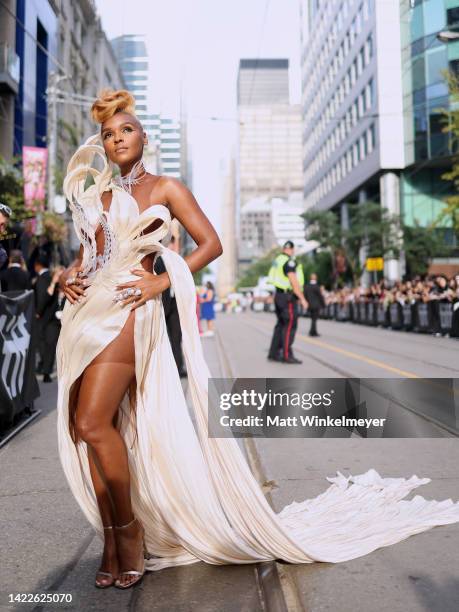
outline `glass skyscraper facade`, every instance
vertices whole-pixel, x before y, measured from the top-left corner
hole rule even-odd
[[[136,102],[136,113],[143,126],[153,143],[160,140],[160,122],[159,115],[149,113],[149,81],[148,76],[149,66],[147,49],[144,35],[123,35],[112,40],[111,43],[116,57],[120,66],[127,89],[134,95]]]
[[[453,192],[454,186],[441,177],[451,167],[451,155],[453,151],[452,134],[444,132],[445,116],[442,110],[451,110],[452,104],[445,76],[447,69],[459,75],[459,41],[443,42],[437,36],[439,32],[459,28],[459,0],[415,0],[411,3],[407,2],[401,3],[402,65],[405,144],[406,168],[401,177],[402,203],[402,213],[406,222],[412,224],[428,225],[436,219],[444,206],[444,198]],[[443,231],[446,242],[451,245],[456,241],[452,229],[445,221]]]

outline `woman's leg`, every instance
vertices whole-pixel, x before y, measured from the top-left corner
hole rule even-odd
[[[104,528],[104,549],[99,571],[111,573],[116,580],[119,572],[114,525],[115,523],[113,502],[109,490],[105,481],[102,469],[95,453],[91,446],[88,445],[88,458],[90,471],[101,517]],[[97,575],[97,581],[99,585],[104,586],[112,584],[112,580],[109,576],[101,575]],[[113,527],[109,530],[104,527]]]
[[[134,325],[135,312],[132,312],[120,333],[85,369],[79,390],[75,421],[76,432],[88,444],[88,456],[92,456],[93,464],[91,473],[94,485],[98,493],[98,499],[102,520],[109,520],[108,524],[123,525],[129,523],[133,517],[130,494],[130,479],[127,449],[123,438],[114,424],[117,411],[125,394],[135,378]],[[140,533],[140,526],[136,522],[130,527],[116,533],[120,569],[137,569],[139,556],[138,547],[135,543]],[[108,504],[113,502],[113,512],[108,519]],[[133,576],[123,576],[121,582],[126,583],[133,579]],[[106,548],[109,548],[108,540],[114,536],[109,529],[110,536],[106,537]],[[94,469],[96,461],[101,469],[101,475]]]

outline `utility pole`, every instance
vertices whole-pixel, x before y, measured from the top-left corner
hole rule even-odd
[[[46,91],[48,103],[48,186],[47,209],[52,212],[54,210],[55,188],[55,171],[57,159],[57,92],[58,94],[57,86],[59,82],[67,78],[67,75],[59,75],[53,71],[49,73],[49,84]]]
[[[46,90],[48,105],[48,178],[47,182],[48,200],[47,208],[50,212],[54,210],[54,202],[56,194],[55,183],[55,171],[57,164],[57,147],[58,127],[57,104],[62,104],[73,105],[86,108],[90,107],[95,98],[65,91],[58,88],[58,84],[62,81],[70,77],[66,74],[59,75],[53,71],[49,73],[49,84]]]

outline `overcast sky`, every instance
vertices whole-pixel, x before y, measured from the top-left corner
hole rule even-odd
[[[290,62],[290,98],[292,103],[300,103],[300,74],[299,13],[298,0],[95,0],[103,26],[109,38],[125,34],[145,34],[150,58],[153,111],[177,112],[180,107],[180,90],[188,124],[188,132],[193,171],[192,190],[199,203],[216,227],[220,229],[221,183],[221,169],[231,153],[236,127],[236,83],[239,58],[288,58]]]

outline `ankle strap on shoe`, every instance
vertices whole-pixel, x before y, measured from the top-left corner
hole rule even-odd
[[[115,525],[116,530],[117,529],[120,529],[128,527],[134,523],[137,520],[135,516],[130,522],[124,525],[119,526]]]
[[[103,526],[103,529],[106,530],[113,529],[113,525],[109,525],[111,526]]]

